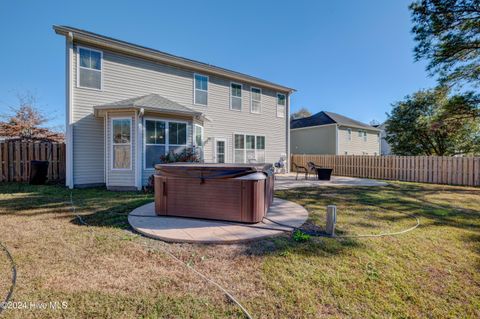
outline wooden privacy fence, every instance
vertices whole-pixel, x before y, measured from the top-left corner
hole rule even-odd
[[[30,160],[49,160],[48,175],[48,181],[60,181],[65,179],[65,144],[61,143],[33,142],[26,142],[13,141],[9,142],[0,142],[0,182],[28,182],[30,171]]]
[[[333,175],[366,178],[442,184],[472,186],[480,186],[480,157],[456,157],[434,156],[380,156],[334,155],[306,155],[292,154],[291,158],[291,162],[306,167],[308,162],[313,162],[317,165],[327,168],[333,168]]]

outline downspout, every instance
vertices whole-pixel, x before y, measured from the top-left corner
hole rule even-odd
[[[68,188],[72,189],[74,188],[73,167],[73,112],[73,74],[72,70],[73,66],[73,35],[70,31],[66,38],[66,112],[65,110],[66,121],[65,125],[66,129],[66,170],[65,183]]]
[[[290,93],[291,95],[290,91],[287,95],[287,99],[286,116],[286,122],[287,130],[286,135],[287,151],[287,160],[286,158],[287,163],[286,168],[286,172],[289,173],[290,171],[291,160],[290,147]]]
[[[108,155],[109,155],[107,142],[108,144],[108,135],[107,137],[108,131],[108,111],[105,111],[104,120],[104,176],[105,186],[108,187]]]
[[[141,190],[142,186],[143,178],[143,167],[142,163],[143,143],[143,120],[144,110],[145,109],[141,108],[138,113],[138,115],[136,118],[137,124],[137,128],[136,163],[136,173],[137,171],[136,180],[136,184],[137,190]]]

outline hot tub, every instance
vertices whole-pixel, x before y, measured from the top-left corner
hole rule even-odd
[[[250,223],[256,223],[262,220],[273,200],[274,173],[272,164],[208,164],[186,163],[175,163],[173,164],[159,164],[155,166],[155,210],[157,215],[161,215],[211,219]]]

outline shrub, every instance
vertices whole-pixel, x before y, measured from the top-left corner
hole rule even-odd
[[[187,162],[200,162],[199,157],[193,148],[187,148],[182,151],[178,153],[171,151],[168,154],[160,156],[160,162],[163,163]]]

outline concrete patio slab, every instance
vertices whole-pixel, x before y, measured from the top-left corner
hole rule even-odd
[[[310,175],[309,179],[305,181],[303,173],[298,175],[298,180],[295,179],[296,173],[291,173],[287,174],[277,174],[275,181],[275,190],[282,190],[294,188],[307,187],[334,186],[370,186],[374,187],[383,186],[387,186],[388,183],[381,181],[370,179],[359,178],[338,176],[332,176],[330,181],[324,181],[318,180],[312,175]]]
[[[291,228],[281,226],[266,219],[262,222],[255,224],[246,224],[231,222],[211,220],[187,218],[164,216],[157,216],[154,211],[154,203],[150,203],[137,208],[130,213],[128,217],[128,221],[133,228],[140,233],[146,236],[170,242],[205,243],[215,243],[219,244],[243,242],[278,235],[291,230]],[[304,224],[308,217],[308,212],[301,206],[292,202],[275,198],[266,217],[276,222],[294,227],[299,227]]]

